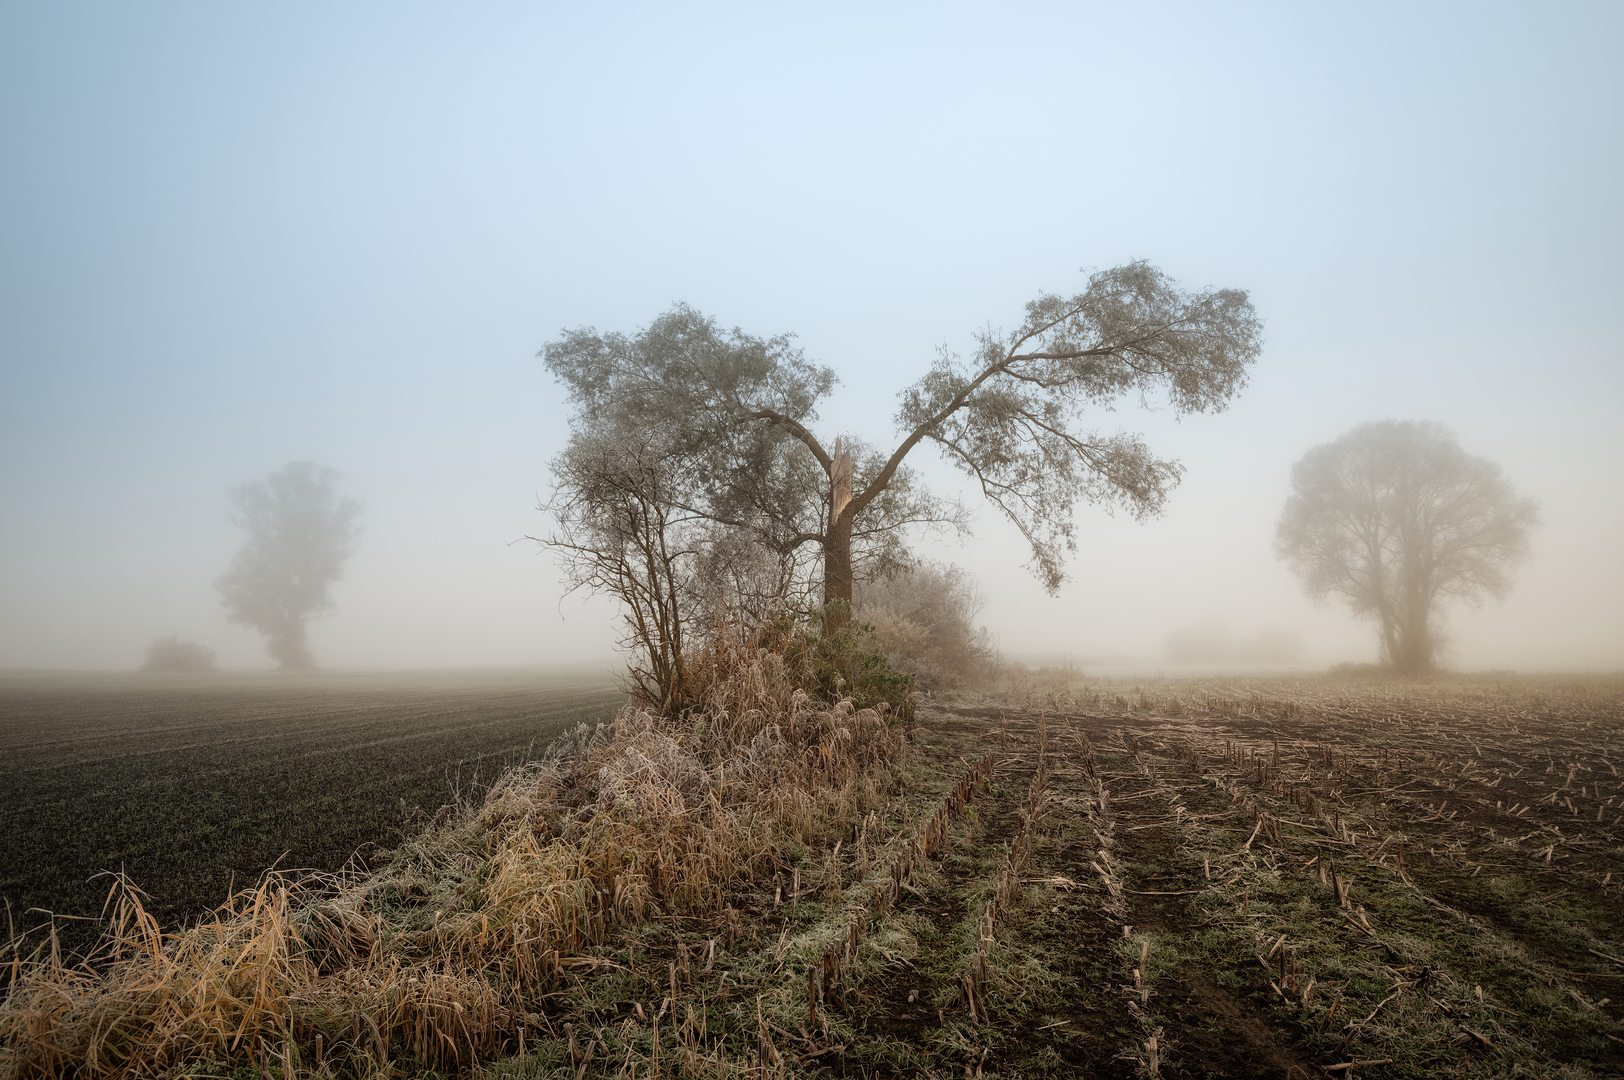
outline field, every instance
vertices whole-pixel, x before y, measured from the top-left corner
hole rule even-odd
[[[724,739],[721,712],[688,728],[629,725],[503,781],[483,805],[410,837],[372,872],[336,879],[270,878],[189,938],[148,936],[130,902],[114,970],[94,977],[47,965],[20,978],[11,1036],[17,1075],[65,1075],[96,1055],[94,1075],[337,1076],[468,1074],[518,1078],[609,1076],[1618,1077],[1624,1064],[1624,679],[1504,677],[1395,683],[1364,679],[1022,682],[924,705],[906,734],[862,713],[798,711],[794,699],[728,714],[745,727]],[[110,1033],[149,1032],[134,1050]]]
[[[1624,1072],[1624,832],[1624,686],[1618,681],[1512,680],[1420,685],[1327,682],[1114,686],[1016,696],[942,709],[925,722],[931,755],[944,769],[988,746],[999,756],[992,797],[976,799],[914,904],[906,976],[865,1008],[865,1023],[939,1057],[941,1074],[961,1064],[1003,1074],[1267,1076],[1618,1075]],[[1040,727],[1048,743],[1045,809],[1032,824],[1021,898],[991,933],[984,1024],[963,1024],[968,994],[952,983],[977,933],[978,902],[991,893],[997,853],[1022,827],[1018,809],[1035,772]]]
[[[432,816],[443,803],[482,797],[477,789],[568,726],[611,719],[623,698],[604,675],[566,677],[519,673],[387,676],[321,673],[310,675],[0,675],[0,891],[18,925],[31,925],[30,907],[78,917],[99,915],[111,884],[100,872],[122,870],[149,895],[151,908],[168,926],[199,916],[225,900],[234,884],[251,883],[271,866],[337,870],[359,849],[394,846],[402,837],[401,801]],[[75,945],[83,937],[64,927]]]

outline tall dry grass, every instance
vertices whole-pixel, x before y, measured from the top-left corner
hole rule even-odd
[[[207,920],[180,931],[161,930],[134,884],[119,877],[109,898],[105,943],[89,960],[69,963],[52,940],[11,942],[5,960],[10,989],[0,1008],[0,1078],[130,1078],[248,1067],[295,1076],[384,1076],[431,1069],[444,1074],[512,1049],[529,1016],[565,972],[607,963],[584,952],[629,923],[686,910],[720,910],[729,886],[771,872],[788,846],[822,845],[830,832],[879,798],[877,770],[905,754],[902,734],[877,711],[814,703],[795,686],[781,656],[737,641],[713,646],[702,707],[674,720],[629,707],[612,724],[576,731],[542,759],[503,775],[478,807],[401,845],[382,866],[327,876],[272,875],[232,897]]]

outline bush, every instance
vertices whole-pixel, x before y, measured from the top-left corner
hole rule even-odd
[[[976,627],[974,621],[986,602],[972,577],[959,566],[927,563],[887,578],[861,583],[856,590],[855,618],[868,626],[873,648],[885,656],[891,668],[913,675],[920,688],[930,691],[955,688],[982,678],[998,661],[988,630]]]
[[[195,642],[179,639],[177,634],[153,641],[147,648],[145,661],[140,670],[151,672],[204,672],[217,670],[216,664],[217,654],[214,650]]]
[[[857,709],[879,708],[883,703],[904,721],[911,722],[914,716],[913,692],[917,683],[914,675],[895,666],[878,645],[874,626],[854,620],[832,635],[808,634],[795,640],[792,660],[797,660],[807,691],[822,699],[833,701],[848,697]]]
[[[830,636],[820,632],[821,620],[782,613],[751,628],[725,623],[713,627],[704,644],[686,655],[685,668],[688,684],[682,697],[693,704],[681,709],[671,709],[668,702],[654,702],[643,686],[632,686],[634,702],[652,712],[683,713],[696,710],[736,719],[748,713],[789,710],[792,695],[831,705],[847,699],[856,710],[874,709],[909,723],[914,717],[914,676],[895,668],[874,645],[872,627],[853,622]]]

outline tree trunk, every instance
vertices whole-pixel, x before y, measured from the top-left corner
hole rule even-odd
[[[1433,643],[1428,625],[1429,606],[1425,600],[1413,590],[1406,606],[1401,634],[1402,658],[1395,657],[1395,665],[1404,674],[1419,675],[1431,671],[1433,664]]]
[[[1380,628],[1380,638],[1386,660],[1397,668],[1403,666],[1404,642],[1403,630],[1399,616],[1393,609],[1392,603],[1379,595],[1376,605]]]
[[[847,512],[852,496],[852,461],[850,451],[837,438],[832,456],[830,500],[830,517],[824,540],[824,633],[831,634],[845,627],[851,621],[853,597],[853,574],[851,544],[852,515]]]
[[[316,667],[313,656],[308,647],[306,624],[302,618],[290,617],[268,635],[267,652],[278,662],[281,670],[312,670]]]
[[[849,520],[830,527],[824,547],[824,630],[826,634],[834,633],[847,625],[852,618],[853,580],[851,549],[851,524]]]

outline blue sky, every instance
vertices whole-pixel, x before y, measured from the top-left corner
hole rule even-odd
[[[1083,270],[1146,257],[1187,284],[1246,287],[1267,323],[1267,346],[1247,390],[1227,413],[1183,419],[1124,407],[1099,426],[1140,431],[1188,470],[1164,517],[1141,525],[1083,508],[1073,582],[1052,600],[1024,573],[1018,537],[986,512],[971,542],[927,550],[972,569],[992,599],[983,616],[1008,653],[1155,658],[1167,633],[1206,623],[1301,634],[1313,660],[1370,659],[1375,636],[1338,607],[1310,605],[1269,548],[1293,460],[1363,420],[1440,419],[1543,505],[1545,521],[1509,601],[1451,616],[1453,662],[1462,667],[1624,668],[1624,211],[1624,9],[1612,4],[1309,7],[1305,5],[674,6],[7,4],[0,19],[0,667],[132,668],[151,638],[174,631],[212,645],[232,667],[268,666],[254,633],[225,623],[211,584],[237,548],[224,489],[302,458],[334,466],[366,505],[363,540],[313,645],[330,667],[454,666],[592,660],[609,653],[611,606],[560,599],[552,565],[518,537],[546,526],[534,507],[569,414],[533,354],[565,326],[632,330],[680,300],[761,336],[788,331],[843,378],[820,427],[886,442],[897,391],[981,325],[1011,325],[1036,293],[1079,289]],[[950,489],[956,476],[921,458],[926,475]]]

